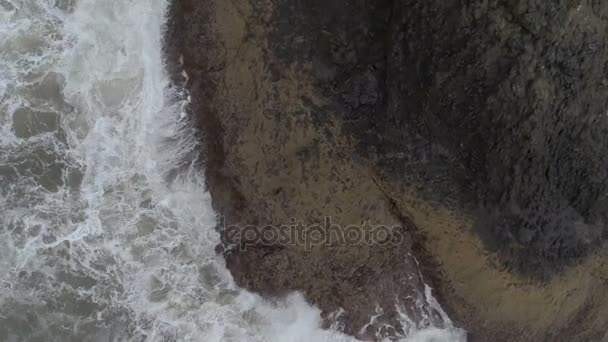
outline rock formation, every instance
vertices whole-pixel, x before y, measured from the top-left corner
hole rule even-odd
[[[374,339],[406,332],[408,327],[399,326],[398,302],[418,324],[445,324],[438,309],[415,300],[424,298],[424,281],[432,286],[451,318],[467,330],[471,341],[600,341],[608,328],[608,269],[604,247],[608,166],[608,85],[607,6],[598,0],[541,2],[529,0],[466,2],[404,0],[308,1],[270,0],[175,0],[171,8],[166,45],[170,69],[178,83],[182,67],[187,73],[193,116],[200,129],[208,184],[216,209],[223,217],[224,244],[218,248],[239,285],[271,297],[298,289],[323,310],[326,321],[357,337]],[[289,224],[300,220],[326,234],[328,216],[342,233],[350,225],[384,225],[395,241],[319,244],[279,243],[261,240],[247,244],[228,233],[251,226],[261,236],[268,225]],[[380,309],[377,324],[365,325]]]

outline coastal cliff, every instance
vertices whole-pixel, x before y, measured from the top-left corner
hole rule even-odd
[[[426,302],[425,283],[434,288],[436,296],[456,325],[466,328],[472,341],[600,341],[608,328],[608,268],[604,249],[608,152],[608,85],[607,6],[597,1],[575,2],[493,1],[470,4],[441,1],[384,1],[175,0],[171,7],[166,43],[169,68],[177,84],[185,84],[191,97],[192,118],[200,131],[207,182],[220,219],[224,242],[219,248],[238,285],[272,298],[294,290],[303,292],[309,301],[322,309],[326,323],[363,339],[378,339],[406,332],[397,307],[403,307],[415,325],[447,325],[442,311]],[[344,243],[281,243],[262,239],[243,241],[238,227],[262,236],[266,227],[289,224],[296,220],[327,235],[331,227],[346,235],[346,227],[382,226],[390,239]]]

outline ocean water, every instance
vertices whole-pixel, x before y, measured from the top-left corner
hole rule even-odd
[[[0,341],[353,341],[335,330],[320,330],[320,310],[307,304],[299,293],[271,303],[236,287],[223,262],[213,251],[220,238],[214,230],[215,220],[201,170],[192,159],[198,144],[185,116],[187,97],[179,88],[172,87],[165,70],[161,44],[168,0],[0,0]],[[465,341],[463,333],[449,322],[444,329],[425,325],[412,327],[403,341]],[[434,300],[427,288],[429,302]]]

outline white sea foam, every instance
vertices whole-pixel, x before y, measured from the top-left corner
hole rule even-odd
[[[170,88],[161,53],[161,38],[167,0],[0,0],[0,119],[0,341],[348,341],[353,340],[335,331],[320,329],[320,312],[296,293],[274,304],[237,288],[213,248],[220,239],[213,229],[215,218],[202,176],[191,155],[197,148],[196,137],[184,119],[182,96]],[[407,341],[452,341],[462,337],[462,331],[453,328],[413,330]]]

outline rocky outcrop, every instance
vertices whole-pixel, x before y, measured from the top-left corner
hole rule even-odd
[[[433,0],[362,0],[345,2],[268,0],[174,0],[166,45],[172,72],[180,83],[182,67],[187,73],[194,117],[201,130],[209,189],[217,211],[224,216],[224,245],[219,248],[239,285],[272,297],[298,289],[323,310],[327,323],[341,326],[347,333],[371,339],[405,332],[394,304],[398,303],[417,324],[444,324],[439,312],[424,301],[423,280],[435,287],[450,316],[466,328],[472,341],[600,341],[608,327],[608,292],[605,238],[608,115],[606,38],[608,7],[598,1],[491,1],[468,3]],[[344,235],[349,225],[384,226],[391,240],[307,244],[262,237],[274,226],[293,223],[292,218],[326,235],[334,228]],[[380,309],[382,313],[374,325],[365,325]],[[260,238],[242,240],[244,230]],[[336,227],[324,225],[327,216]]]
[[[226,257],[227,265],[239,285],[270,297],[283,295],[289,291],[303,291],[311,302],[322,309],[327,324],[364,339],[375,339],[403,334],[414,328],[431,324],[443,326],[442,313],[427,297],[419,263],[424,261],[413,237],[415,226],[398,212],[392,199],[387,196],[368,161],[356,159],[350,139],[343,133],[330,97],[316,91],[310,63],[289,48],[298,38],[284,42],[271,38],[275,33],[275,13],[271,2],[235,0],[197,2],[179,1],[174,3],[168,48],[177,82],[185,81],[181,73],[180,59],[187,74],[193,109],[204,140],[208,185],[216,209],[221,216],[224,245],[219,247]],[[287,225],[290,232],[303,237],[278,241],[280,225]],[[407,315],[412,321],[404,326],[402,315]]]

